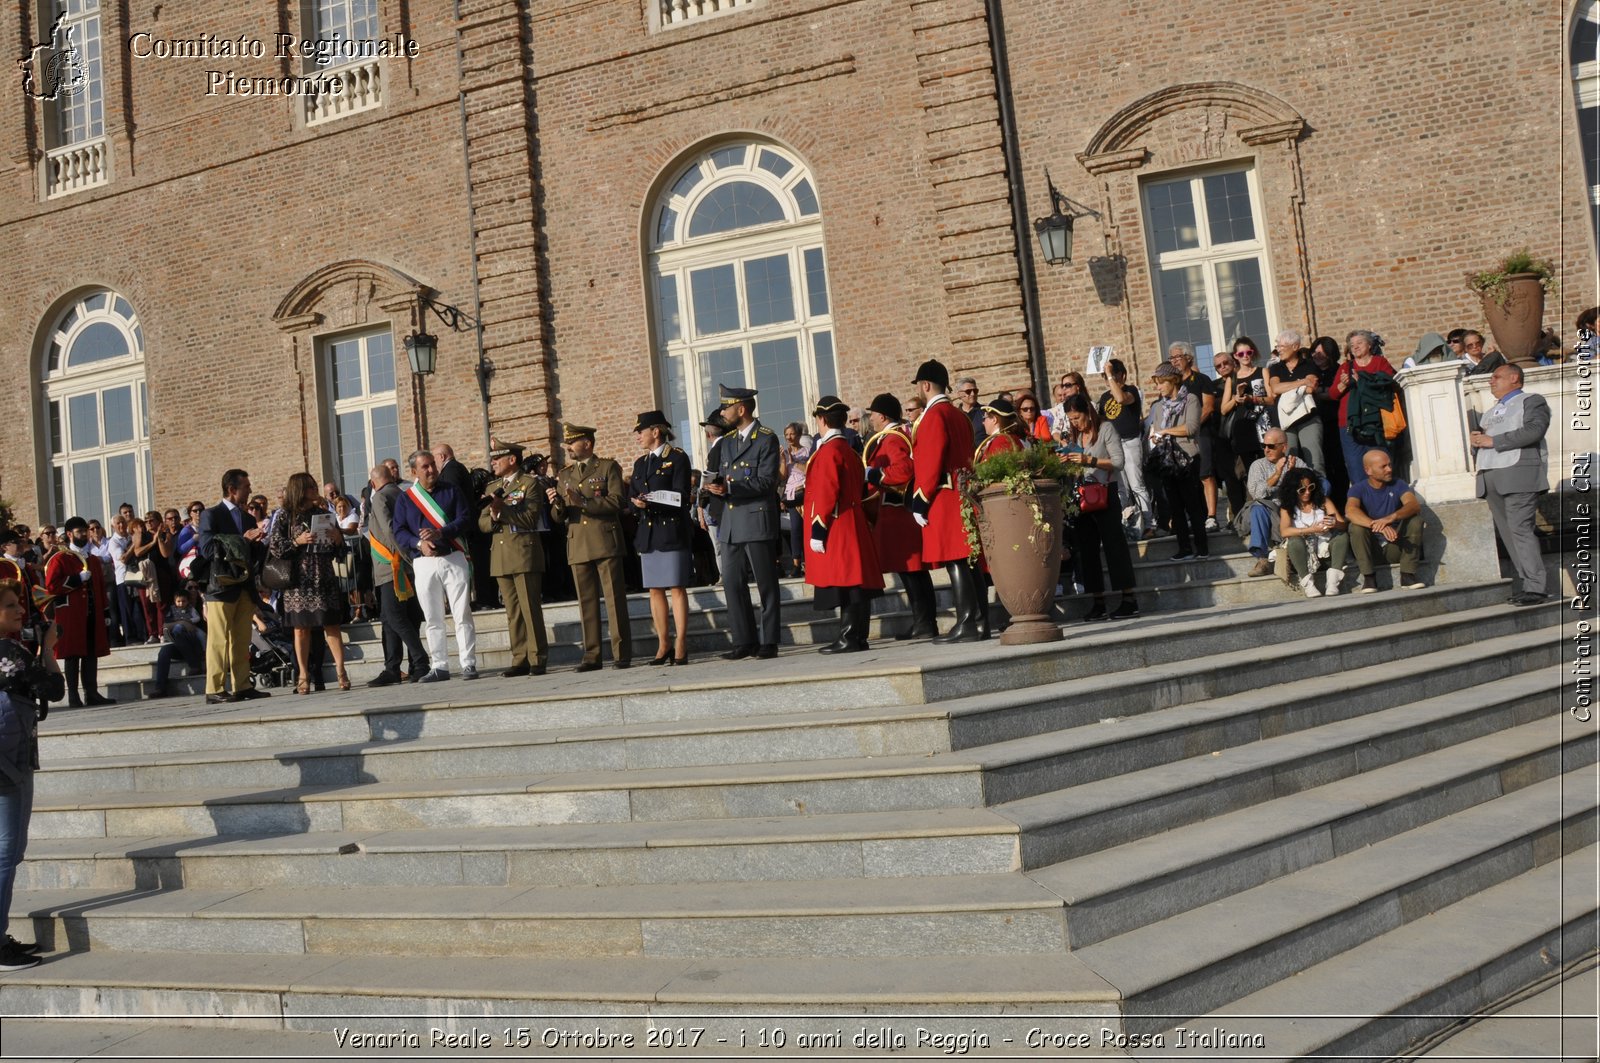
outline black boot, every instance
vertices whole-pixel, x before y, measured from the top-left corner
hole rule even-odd
[[[990,618],[989,581],[984,574],[973,568],[971,573],[975,583],[975,619],[978,631],[978,640],[987,640],[991,637]]]
[[[819,652],[825,654],[831,654],[853,652],[855,648],[856,607],[852,605],[843,605],[840,610],[840,628],[836,640],[828,645],[821,648]]]
[[[79,694],[79,682],[81,658],[75,657],[69,657],[64,660],[67,692],[68,706],[72,708],[80,708],[84,706]]]
[[[869,651],[869,636],[871,620],[871,601],[863,599],[851,607],[855,615],[855,622],[851,633],[852,637],[851,649],[856,652]]]
[[[924,571],[902,573],[911,615],[909,626],[894,638],[898,641],[935,637],[938,633],[935,620],[935,602],[930,573]]]
[[[945,644],[975,641],[980,639],[977,617],[978,588],[972,567],[966,562],[952,562],[947,568],[949,572],[956,604],[956,623],[946,634],[933,639],[934,643]]]
[[[115,699],[101,696],[97,689],[98,681],[98,659],[93,656],[86,656],[83,660],[81,672],[81,678],[84,704],[92,706],[116,704]]]

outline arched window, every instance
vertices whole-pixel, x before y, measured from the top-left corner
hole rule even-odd
[[[655,348],[664,395],[662,406],[684,446],[699,446],[701,434],[692,428],[717,401],[718,384],[757,388],[760,419],[777,431],[790,420],[810,424],[809,409],[819,395],[837,390],[831,307],[825,266],[820,207],[809,171],[794,155],[769,143],[745,142],[707,150],[679,169],[653,205],[651,269]]]
[[[105,521],[122,502],[129,502],[140,515],[154,504],[153,479],[149,444],[148,407],[144,368],[144,340],[138,318],[128,301],[112,291],[95,291],[73,302],[54,322],[47,336],[44,394],[46,401],[52,519],[59,522],[73,515]]]
[[[1581,143],[1586,171],[1586,185],[1589,191],[1591,218],[1597,244],[1600,245],[1600,0],[1584,0],[1578,5],[1571,45],[1572,72],[1577,103]]]

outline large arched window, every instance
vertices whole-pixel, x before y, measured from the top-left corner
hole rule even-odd
[[[1598,247],[1600,244],[1600,0],[1586,0],[1578,5],[1571,47],[1572,72],[1577,103],[1581,143],[1586,171],[1586,185],[1589,192],[1591,219]]]
[[[757,388],[760,419],[776,430],[789,421],[810,422],[809,411],[817,396],[837,390],[830,296],[826,275],[819,201],[808,169],[792,154],[769,143],[745,142],[709,149],[678,170],[655,203],[650,218],[652,245],[650,260],[655,339],[664,409],[685,445],[698,445],[700,433],[691,429],[717,401],[718,384]]]
[[[150,455],[143,333],[131,304],[119,294],[103,290],[86,294],[68,306],[52,325],[47,337],[44,380],[52,519],[58,522],[75,515],[104,521],[125,501],[141,514],[153,505],[153,475]]]

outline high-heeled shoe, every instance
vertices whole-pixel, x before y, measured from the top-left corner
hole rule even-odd
[[[681,657],[674,657],[670,659],[669,663],[674,666],[685,666],[690,662],[687,654]]]
[[[309,695],[311,692],[309,682],[306,678],[302,677],[296,682],[295,693],[298,695]]]
[[[349,691],[351,688],[351,683],[343,666],[336,669],[336,676],[339,687],[342,691]]]
[[[654,658],[647,662],[647,666],[664,666],[669,665],[672,661],[670,654],[664,654]]]

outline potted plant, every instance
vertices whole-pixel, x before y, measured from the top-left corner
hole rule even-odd
[[[1525,366],[1536,365],[1535,353],[1541,334],[1545,297],[1556,290],[1555,269],[1549,261],[1533,257],[1526,247],[1507,256],[1493,269],[1468,275],[1467,286],[1480,297],[1486,319],[1498,349],[1508,361]]]
[[[1082,473],[1081,467],[1063,460],[1051,447],[1032,446],[999,453],[978,462],[962,476],[963,518],[973,559],[985,558],[998,595],[1012,619],[1001,638],[1002,644],[1013,645],[1061,640],[1061,631],[1050,615],[1060,571],[1064,520],[1076,515],[1076,501],[1064,486]]]

